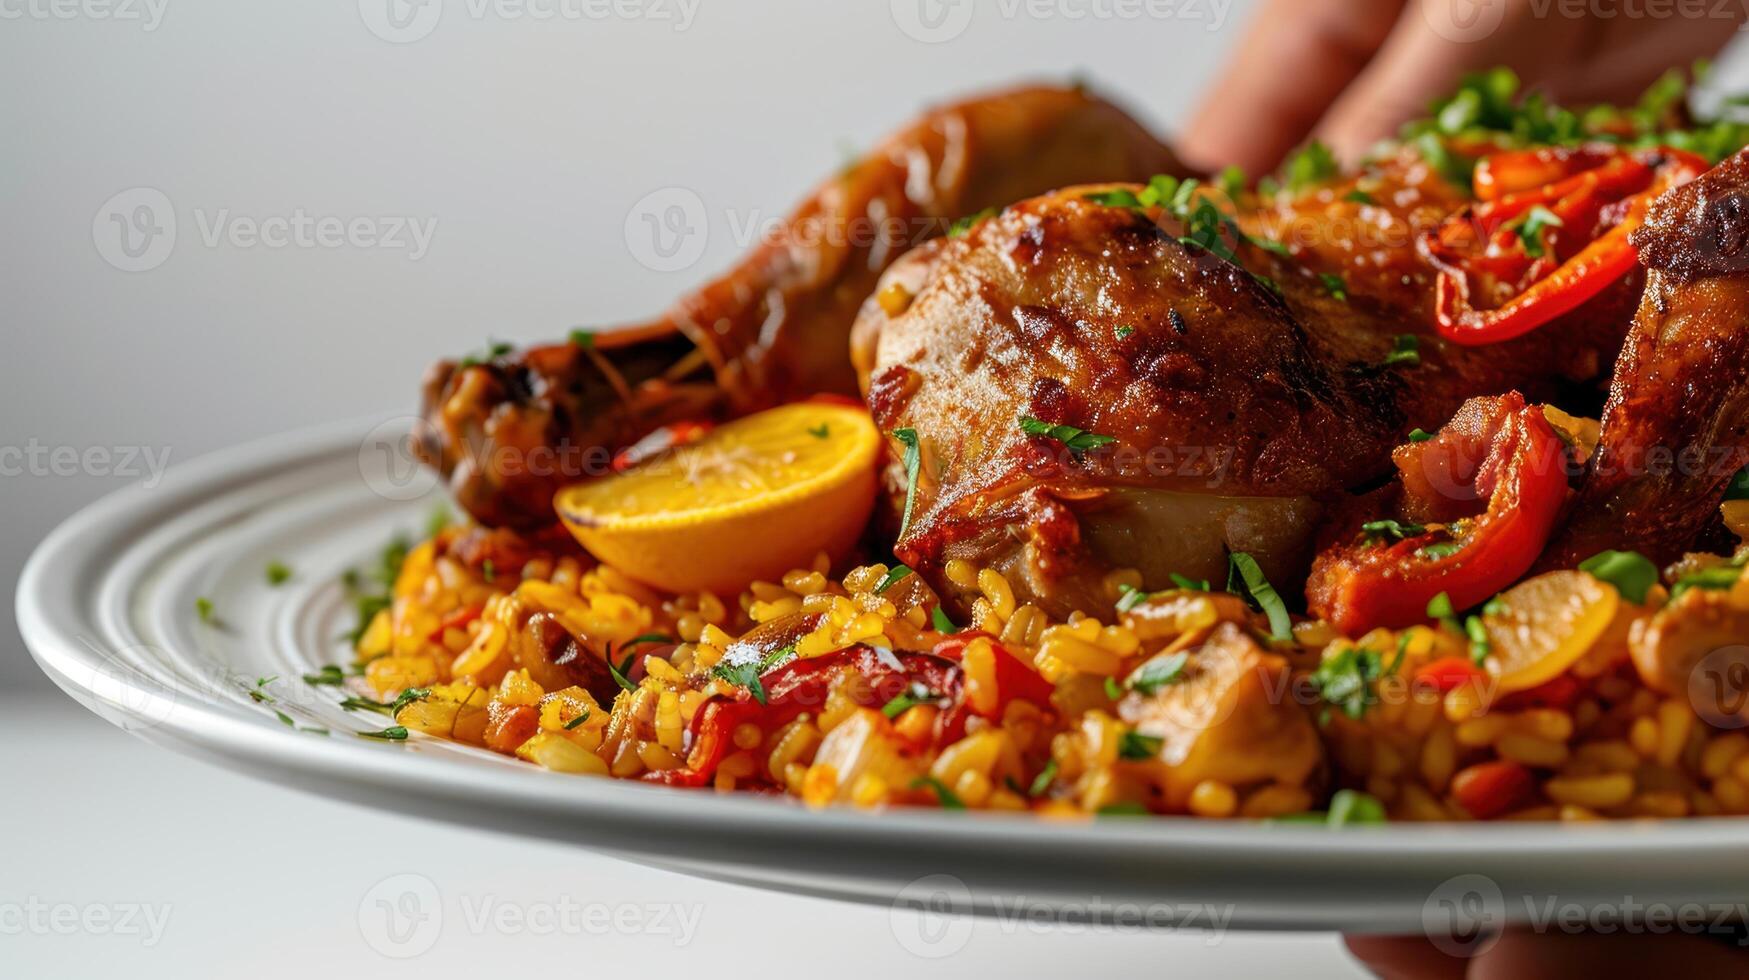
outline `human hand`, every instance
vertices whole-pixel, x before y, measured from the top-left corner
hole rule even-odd
[[[1471,958],[1450,955],[1423,936],[1344,936],[1349,951],[1382,980],[1529,980],[1561,976],[1587,977],[1656,976],[1725,978],[1749,976],[1749,952],[1706,936],[1681,933],[1650,935],[1642,932],[1590,933],[1535,932],[1515,928],[1504,933]]]
[[[1271,171],[1290,150],[1311,137],[1325,142],[1343,162],[1352,163],[1407,120],[1425,113],[1431,100],[1454,89],[1464,74],[1504,64],[1558,101],[1570,103],[1631,102],[1664,72],[1716,54],[1749,18],[1749,4],[1703,1],[1629,5],[1617,0],[1267,0],[1182,137],[1180,148],[1187,163],[1212,171],[1234,163],[1253,173]]]

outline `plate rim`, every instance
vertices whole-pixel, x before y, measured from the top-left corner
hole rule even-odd
[[[1164,816],[1072,822],[1045,821],[1026,814],[949,813],[922,808],[866,812],[843,806],[814,811],[787,799],[686,791],[629,781],[580,778],[533,769],[479,767],[464,779],[443,779],[457,772],[454,762],[347,740],[310,738],[234,709],[209,691],[191,691],[157,727],[184,754],[219,753],[271,780],[278,769],[308,780],[353,784],[363,781],[482,814],[472,823],[491,829],[493,812],[508,805],[517,815],[547,817],[587,812],[618,820],[638,819],[673,829],[706,823],[741,836],[802,835],[817,844],[854,843],[861,847],[926,839],[934,847],[965,847],[987,853],[1045,846],[1113,858],[1162,849],[1194,848],[1199,858],[1271,861],[1305,867],[1307,852],[1317,852],[1316,864],[1385,858],[1425,868],[1477,859],[1531,858],[1577,870],[1599,859],[1697,858],[1749,842],[1749,818],[1716,816],[1662,821],[1618,821],[1589,826],[1559,824],[1402,824],[1342,829]],[[66,518],[35,547],[20,573],[15,604],[18,626],[34,661],[60,688],[89,708],[104,695],[80,679],[80,667],[91,668],[93,653],[80,643],[80,618],[92,597],[76,594],[100,552],[137,538],[155,514],[176,513],[229,487],[247,486],[302,461],[348,451],[384,420],[376,414],[320,425],[211,452],[172,466],[145,498],[139,482],[113,491]],[[150,700],[156,693],[136,685],[130,693]]]

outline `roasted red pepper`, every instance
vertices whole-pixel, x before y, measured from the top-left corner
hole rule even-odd
[[[1529,406],[1514,392],[1502,397],[1471,399],[1434,439],[1400,447],[1393,458],[1400,472],[1396,518],[1352,523],[1338,540],[1316,557],[1306,591],[1311,610],[1353,637],[1377,627],[1399,628],[1426,622],[1428,602],[1445,592],[1457,610],[1479,605],[1515,581],[1531,567],[1548,540],[1568,496],[1565,447],[1538,406]]]
[[[986,712],[973,712],[992,719],[1000,719],[1010,703],[1017,700],[1030,702],[1041,707],[1048,707],[1055,687],[1034,669],[991,638],[994,651],[997,694],[993,710]],[[962,633],[941,642],[933,650],[934,655],[958,662],[962,661],[965,648],[973,639],[984,634]]]
[[[1452,780],[1452,795],[1455,802],[1475,819],[1491,819],[1509,812],[1527,800],[1536,786],[1532,775],[1524,766],[1509,760],[1498,760],[1471,766],[1457,773]]]
[[[610,464],[613,473],[620,473],[672,450],[696,441],[715,427],[709,422],[684,421],[671,424],[657,429],[615,455]]]
[[[1435,312],[1442,337],[1467,346],[1496,343],[1523,335],[1582,305],[1628,273],[1638,258],[1627,237],[1642,222],[1649,203],[1665,190],[1701,175],[1707,168],[1704,159],[1672,148],[1629,150],[1604,144],[1578,147],[1553,147],[1493,154],[1478,163],[1473,186],[1480,203],[1457,214],[1421,239],[1420,251],[1439,271]],[[1524,233],[1534,208],[1554,217],[1533,234]]]
[[[804,712],[821,709],[834,682],[846,672],[854,672],[862,683],[851,689],[854,699],[862,705],[879,708],[917,684],[942,697],[950,706],[937,721],[943,742],[955,731],[963,734],[962,671],[954,661],[930,654],[886,651],[862,646],[827,655],[792,660],[765,673],[760,680],[766,698],[762,704],[751,691],[742,690],[734,698],[720,697],[707,702],[694,718],[691,744],[684,768],[645,774],[646,780],[681,786],[702,786],[709,782],[731,743],[733,730],[742,723],[753,722],[767,733],[781,727]]]
[[[1421,667],[1414,675],[1414,682],[1419,685],[1436,689],[1443,695],[1467,683],[1489,679],[1489,675],[1468,657],[1445,657]]]
[[[917,686],[938,697],[942,706],[933,729],[932,742],[936,748],[959,740],[965,733],[967,717],[972,713],[964,697],[964,673],[960,661],[967,643],[983,634],[962,634],[942,642],[930,653],[877,650],[863,645],[821,657],[792,660],[761,676],[764,704],[750,691],[711,700],[696,714],[691,733],[691,744],[684,769],[648,773],[644,779],[672,785],[697,787],[709,782],[729,748],[735,728],[744,723],[757,724],[764,733],[776,730],[806,711],[819,711],[835,683],[850,672],[860,682],[847,688],[855,702],[878,709]],[[1047,708],[1053,686],[994,641],[998,697],[995,718],[1014,700],[1027,700]]]

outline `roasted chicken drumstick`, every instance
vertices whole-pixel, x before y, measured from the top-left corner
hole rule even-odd
[[[723,277],[681,300],[657,322],[468,363],[440,362],[427,376],[418,446],[424,459],[445,474],[458,503],[483,524],[529,530],[553,524],[552,496],[562,485],[604,473],[613,455],[661,426],[739,415],[817,393],[856,394],[856,380],[845,351],[852,320],[885,267],[911,246],[942,234],[961,217],[1064,185],[1100,180],[1137,180],[1179,168],[1171,152],[1117,107],[1078,89],[1035,86],[932,110],[819,188],[772,238]]]

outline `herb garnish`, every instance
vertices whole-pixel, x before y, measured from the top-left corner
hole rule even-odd
[[[1606,550],[1580,563],[1578,569],[1613,585],[1622,596],[1637,605],[1644,604],[1648,592],[1659,580],[1659,570],[1650,560],[1637,552]]]
[[[491,341],[483,354],[470,354],[463,357],[459,363],[460,368],[469,368],[488,362],[494,361],[508,354],[515,348],[507,342]]]
[[[1532,258],[1543,258],[1546,254],[1545,230],[1550,227],[1562,227],[1564,223],[1560,217],[1542,205],[1535,205],[1523,217],[1507,226],[1520,240],[1526,255]]]
[[[937,605],[932,612],[931,619],[933,629],[940,633],[950,635],[958,633],[959,629],[947,615],[941,607]]]
[[[340,686],[344,684],[346,676],[344,670],[340,666],[331,664],[322,666],[316,673],[303,673],[302,678],[306,684],[313,686]]]
[[[941,807],[950,810],[964,810],[966,805],[944,784],[940,780],[930,776],[921,776],[912,782],[910,788],[914,790],[927,788],[933,791]]]
[[[590,716],[589,708],[585,707],[582,713],[564,724],[563,727],[566,731],[573,730],[586,722]]]
[[[888,701],[881,709],[883,715],[890,720],[897,718],[912,707],[937,703],[942,696],[918,683],[913,683],[908,689]]]
[[[1365,540],[1375,543],[1382,543],[1389,539],[1402,540],[1426,534],[1428,529],[1422,525],[1411,522],[1400,522],[1391,518],[1367,522],[1360,527]]]
[[[1729,501],[1749,499],[1749,466],[1735,475],[1727,487],[1723,499]]]
[[[569,335],[569,339],[572,344],[584,350],[592,350],[596,344],[596,336],[593,332],[581,329],[573,329]]]
[[[1329,273],[1320,273],[1318,277],[1328,294],[1338,301],[1346,302],[1348,298],[1345,281],[1341,275]]]
[[[270,561],[265,568],[265,574],[268,584],[276,587],[285,583],[292,577],[292,571],[287,565],[278,561]]]
[[[899,581],[912,574],[912,569],[903,564],[896,564],[887,571],[874,590],[875,594],[882,594]]]
[[[396,725],[388,727],[376,732],[357,732],[358,737],[394,741],[405,741],[408,737],[408,731],[405,727]]]
[[[1341,711],[1352,720],[1359,720],[1376,699],[1373,683],[1388,674],[1381,653],[1366,647],[1346,646],[1333,655],[1325,658],[1307,680],[1327,705]],[[1321,725],[1328,722],[1327,707],[1318,719]]]
[[[1150,599],[1150,593],[1124,583],[1119,585],[1121,595],[1115,605],[1116,611],[1121,613],[1130,611]]]
[[[899,538],[903,538],[912,519],[921,460],[921,453],[918,435],[915,429],[909,428],[895,429],[892,434],[905,448],[903,463],[907,477],[907,488]]]
[[[213,602],[208,597],[196,597],[195,602],[195,608],[199,622],[209,625],[215,625],[218,621],[215,615]]]
[[[1163,747],[1164,738],[1145,735],[1133,730],[1127,730],[1120,736],[1118,746],[1118,755],[1121,759],[1133,761],[1147,760],[1155,757]]]
[[[1271,628],[1272,639],[1279,641],[1292,640],[1292,624],[1284,602],[1270,583],[1253,557],[1244,552],[1234,552],[1229,555],[1229,572],[1228,591],[1247,597],[1267,615]],[[1234,585],[1243,585],[1243,592],[1236,589]]]
[[[1040,772],[1035,778],[1028,789],[1028,796],[1036,798],[1042,795],[1048,790],[1055,779],[1059,770],[1058,762],[1053,758],[1048,761]]]
[[[1284,166],[1281,178],[1287,190],[1296,192],[1313,184],[1322,183],[1335,177],[1338,171],[1338,165],[1331,150],[1323,143],[1314,139],[1293,154]]]
[[[824,440],[830,436],[829,423],[822,423],[817,427],[811,427],[806,430],[808,434],[816,438]]]
[[[950,238],[962,237],[980,222],[996,214],[997,208],[989,207],[970,215],[964,216],[951,222],[946,235]]]
[[[795,655],[795,648],[793,644],[771,652],[757,662],[747,662],[731,665],[720,665],[712,671],[713,676],[720,678],[735,686],[747,689],[761,706],[767,704],[767,694],[761,680],[762,675]],[[631,661],[628,655],[627,668]]]
[[[1392,351],[1388,354],[1382,363],[1384,367],[1403,365],[1412,367],[1422,364],[1419,350],[1420,341],[1418,336],[1410,334],[1403,334],[1395,337]]]
[[[1149,661],[1136,670],[1126,682],[1129,689],[1145,695],[1153,695],[1164,687],[1180,683],[1187,679],[1185,672],[1189,659],[1189,651],[1182,651],[1167,658]]]
[[[1464,621],[1464,630],[1469,641],[1472,661],[1478,666],[1483,664],[1491,652],[1491,639],[1480,616],[1471,615]]]
[[[1419,443],[1429,441],[1434,438],[1434,434],[1418,427],[1408,434],[1408,438],[1411,443]]]
[[[1031,416],[1022,416],[1019,421],[1021,429],[1028,434],[1048,437],[1062,443],[1078,458],[1087,452],[1118,441],[1114,437],[1093,433],[1068,425],[1052,425]]]

